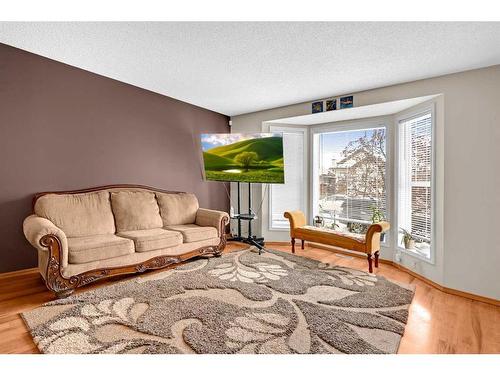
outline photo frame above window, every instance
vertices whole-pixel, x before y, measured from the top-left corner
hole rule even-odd
[[[317,101],[312,103],[312,113],[318,113],[323,112],[323,101]]]
[[[330,111],[338,109],[337,108],[337,99],[329,99],[327,100],[326,101],[326,111]]]
[[[351,95],[352,96],[341,97],[339,100],[339,105],[340,109],[352,108],[353,106],[353,96]]]

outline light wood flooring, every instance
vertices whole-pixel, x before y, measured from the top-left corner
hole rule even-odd
[[[409,319],[398,353],[500,353],[500,308],[489,304],[442,292],[391,265],[383,264],[374,272],[389,279],[416,285],[416,294],[410,309]],[[0,353],[39,353],[20,315],[21,312],[31,310],[55,297],[47,290],[37,270],[31,269],[24,271],[7,274],[0,274]],[[302,251],[298,245],[297,255],[309,257],[324,262],[359,269],[366,270],[367,264],[365,259],[338,254],[328,250],[306,246]],[[137,276],[121,277],[99,282],[80,289],[80,292],[128,278]],[[231,242],[225,251],[231,251],[248,246]],[[269,248],[290,252],[290,246],[280,245],[273,245]]]

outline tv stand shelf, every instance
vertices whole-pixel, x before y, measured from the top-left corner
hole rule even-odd
[[[253,214],[236,214],[230,219],[241,220],[245,220],[250,221],[256,219],[256,215],[252,213]]]

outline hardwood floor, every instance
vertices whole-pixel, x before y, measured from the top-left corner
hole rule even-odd
[[[388,279],[416,285],[416,294],[410,309],[409,319],[398,353],[500,353],[500,307],[445,293],[390,265],[382,264],[374,271]],[[0,353],[39,353],[20,315],[21,312],[30,310],[55,298],[53,294],[47,291],[39,274],[34,269],[20,272],[0,275]],[[334,253],[328,250],[306,246],[304,250],[297,249],[296,254],[329,263],[359,269],[366,270],[366,260]],[[120,277],[96,283],[80,289],[80,292],[138,275]],[[232,251],[248,246],[230,242],[226,251]],[[272,245],[271,248],[291,252],[290,246]]]

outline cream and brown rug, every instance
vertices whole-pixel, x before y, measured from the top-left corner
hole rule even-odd
[[[408,311],[414,293],[412,288],[361,271],[324,264],[313,260],[278,251],[269,251],[260,255],[249,249],[226,254],[219,258],[200,259],[163,272],[146,275],[48,303],[23,315],[40,350],[44,353],[396,353],[407,321]]]

